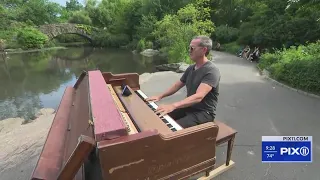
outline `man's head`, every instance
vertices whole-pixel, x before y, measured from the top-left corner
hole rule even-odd
[[[205,36],[195,36],[190,43],[189,47],[189,51],[190,57],[195,62],[202,59],[209,54],[209,53],[212,48],[212,41],[209,37]]]

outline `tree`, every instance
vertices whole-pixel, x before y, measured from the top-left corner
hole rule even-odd
[[[69,11],[78,11],[82,9],[83,7],[81,3],[80,3],[76,0],[71,0],[68,2],[67,0],[66,5],[66,10]]]

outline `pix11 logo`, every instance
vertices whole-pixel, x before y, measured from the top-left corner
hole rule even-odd
[[[301,155],[302,156],[308,156],[310,152],[309,148],[305,146],[301,147],[296,147],[298,148],[290,147],[281,147],[280,150],[280,155],[284,155],[297,156],[295,155],[299,156]]]

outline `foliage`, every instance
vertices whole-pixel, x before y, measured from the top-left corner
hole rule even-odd
[[[4,50],[5,48],[5,40],[4,39],[0,39],[0,52]]]
[[[27,27],[20,30],[17,35],[17,40],[20,45],[25,49],[36,48],[41,48],[45,45],[48,40],[48,37],[44,34],[42,33],[38,30],[34,28],[30,27]]]
[[[76,27],[83,30],[85,33],[90,35],[91,33],[92,35],[92,28],[94,27],[83,24],[77,24]]]
[[[260,68],[269,70],[271,77],[288,84],[294,87],[316,93],[320,94],[320,41],[308,44],[307,46],[301,45],[297,47],[293,46],[287,49],[285,48],[281,51],[277,51],[274,53],[267,53],[262,55],[259,65]]]
[[[71,23],[79,24],[90,25],[92,24],[92,21],[88,15],[88,13],[84,11],[75,11],[69,19],[68,22]]]
[[[69,3],[67,0],[66,4],[66,8],[64,8],[68,11],[78,11],[82,9],[83,7],[81,3],[80,3],[76,0],[69,0]]]
[[[168,49],[172,49],[175,45],[166,46],[156,33],[160,29],[159,24],[172,16],[175,23],[177,18],[182,26],[181,31],[203,34],[203,27],[210,30],[205,32],[221,44],[236,42],[241,45],[246,45],[257,46],[268,49],[303,45],[309,42],[314,42],[320,38],[320,3],[313,1],[299,0],[301,1],[267,0],[256,1],[250,0],[229,0],[225,1],[217,0],[186,0],[172,1],[166,0],[162,1],[158,0],[88,0],[82,5],[79,0],[70,0],[63,6],[48,0],[1,0],[0,6],[0,38],[6,40],[7,47],[14,47],[19,45],[13,40],[18,31],[12,27],[18,23],[28,26],[36,26],[45,24],[70,22],[73,23],[89,25],[100,28],[107,31],[111,34],[118,35],[127,36],[132,47],[136,47],[139,40],[144,39],[153,43],[153,47],[162,49],[169,53]],[[211,30],[212,24],[216,26],[215,31]],[[166,33],[162,33],[161,37],[165,39]],[[180,52],[171,52],[176,56]],[[176,44],[184,44],[185,40]],[[178,50],[182,50],[185,48],[175,48]],[[181,30],[177,27],[175,30]],[[193,36],[188,35],[189,38]]]
[[[171,15],[165,15],[164,18],[156,23],[156,27],[153,33],[155,37],[156,41],[158,41],[161,47],[163,52],[168,55],[169,61],[170,63],[184,61],[190,64],[190,60],[188,54],[190,41],[194,36],[199,35],[206,35],[210,36],[214,29],[214,25],[208,18],[209,16],[208,9],[203,6],[206,1],[198,1],[194,4],[189,4],[179,10],[178,10],[177,14]]]
[[[146,49],[146,46],[145,39],[142,39],[138,41],[137,48],[136,48],[138,52],[140,52]]]
[[[150,41],[145,40],[147,39],[140,39],[137,44],[136,50],[139,52],[140,52],[146,49],[152,49],[153,47],[153,43]]]
[[[262,54],[261,59],[259,62],[258,66],[261,70],[262,69],[270,70],[270,66],[274,64],[280,59],[281,59],[281,51],[277,51],[273,53],[272,53],[267,52],[267,53]]]
[[[216,26],[215,32],[213,38],[216,41],[222,44],[227,43],[228,43],[236,41],[239,35],[239,30],[236,28],[230,27],[225,25],[221,25],[217,27]]]
[[[129,38],[128,35],[124,34],[113,34],[105,30],[100,30],[92,35],[93,43],[94,46],[107,47],[111,47],[118,48],[122,46],[126,46],[129,42]]]
[[[148,15],[148,16],[143,15],[140,22],[136,27],[135,25],[136,33],[134,37],[136,39],[140,39],[144,38],[148,40],[153,41],[155,40],[153,35],[152,32],[153,32],[155,28],[155,24],[157,23],[157,19],[156,17],[152,15]]]
[[[228,52],[235,55],[243,48],[236,43],[238,42],[232,42],[230,43],[224,44],[221,46],[221,50],[224,51]]]

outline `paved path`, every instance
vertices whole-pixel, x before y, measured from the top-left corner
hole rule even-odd
[[[217,113],[217,119],[224,122],[238,131],[232,158],[236,164],[234,168],[215,179],[218,180],[320,180],[320,100],[300,94],[274,84],[260,76],[254,64],[240,58],[220,52],[215,52],[214,60],[216,64],[220,69],[222,75],[218,108]],[[294,135],[313,136],[313,163],[309,164],[265,164],[261,163],[261,136],[267,135],[281,135],[285,136]],[[142,90],[150,96],[160,93],[170,86],[174,81],[178,80],[181,74],[171,73],[164,73],[161,75],[152,77],[147,81],[149,82],[141,85]],[[183,89],[171,98],[164,99],[161,103],[165,103],[174,101],[183,98],[185,94],[185,89]],[[226,147],[218,147],[217,157],[219,162],[223,162],[226,151]]]

